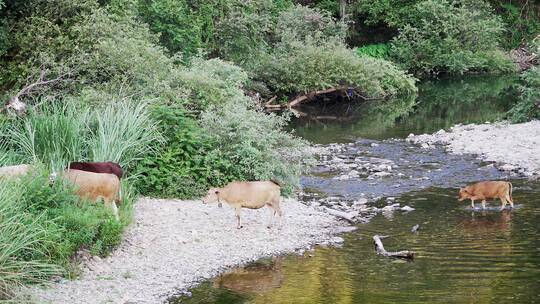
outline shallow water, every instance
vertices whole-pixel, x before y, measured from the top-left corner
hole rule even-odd
[[[375,204],[380,207],[387,204],[385,197],[394,196],[395,202],[415,208],[412,212],[379,213],[366,224],[358,224],[359,230],[344,235],[345,242],[342,248],[318,248],[311,252],[264,260],[226,273],[191,290],[193,296],[171,299],[171,303],[529,303],[540,302],[540,183],[524,180],[497,170],[471,156],[449,155],[441,149],[424,149],[401,140],[387,140],[387,138],[404,138],[410,133],[433,132],[461,122],[482,122],[499,118],[508,107],[511,82],[506,78],[471,78],[424,85],[416,103],[390,113],[366,116],[360,111],[352,116],[352,121],[315,122],[305,117],[295,123],[299,134],[317,143],[345,142],[345,145],[335,145],[331,156],[320,160],[320,166],[301,180],[307,192],[305,199],[310,200],[318,196],[333,196],[345,201],[362,197],[381,198]],[[499,202],[491,201],[488,210],[471,209],[469,202],[456,202],[457,187],[476,180],[510,178],[514,185],[515,210],[498,211]],[[387,251],[414,250],[418,254],[412,262],[376,256],[372,239],[373,234],[390,235],[383,241]],[[373,178],[373,169],[365,165],[391,164],[392,168],[384,177]],[[353,168],[358,174],[351,178],[339,179],[351,169],[350,164],[361,164]],[[411,227],[420,224],[419,233],[411,233]],[[349,114],[334,110],[341,117]]]

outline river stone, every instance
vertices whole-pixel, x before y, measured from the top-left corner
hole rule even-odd
[[[509,164],[505,164],[501,166],[499,166],[499,170],[500,169],[504,171],[513,171],[517,169],[517,166],[516,166]]]

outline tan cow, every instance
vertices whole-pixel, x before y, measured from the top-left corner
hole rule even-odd
[[[75,185],[77,195],[93,202],[103,199],[105,206],[111,208],[116,219],[119,220],[118,209],[115,203],[120,201],[119,192],[120,194],[120,181],[116,175],[105,173],[97,173],[72,169],[68,169],[61,173],[61,177]],[[54,172],[51,176],[52,180],[56,178],[56,175]]]
[[[22,165],[17,165],[0,167],[0,178],[4,177],[7,178],[11,178],[20,177],[25,175],[29,173],[33,167],[33,166],[25,164],[20,164]]]
[[[505,208],[507,201],[510,202],[511,207],[514,208],[512,196],[512,185],[510,182],[502,181],[485,181],[469,185],[464,188],[460,188],[459,193],[458,201],[462,201],[466,199],[470,199],[472,208],[474,208],[474,200],[482,200],[482,208],[485,209],[486,199],[495,198],[499,198],[502,204],[501,209],[502,210]]]
[[[237,220],[237,228],[241,229],[240,218],[241,208],[258,209],[266,205],[270,207],[271,211],[268,226],[266,227],[271,228],[272,220],[276,213],[282,218],[282,212],[280,208],[280,186],[276,183],[272,181],[253,181],[251,182],[232,182],[222,188],[211,188],[202,200],[204,204],[211,203],[218,203],[225,202],[235,209],[235,212]]]

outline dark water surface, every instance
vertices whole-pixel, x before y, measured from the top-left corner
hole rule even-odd
[[[419,96],[415,99],[402,99],[389,102],[364,102],[352,103],[342,102],[334,103],[330,102],[308,103],[298,109],[304,115],[293,121],[291,126],[297,134],[315,143],[353,142],[359,138],[372,139],[404,138],[411,133],[418,134],[435,132],[441,129],[446,129],[458,123],[482,123],[499,119],[510,107],[515,100],[515,92],[513,85],[516,81],[515,76],[494,77],[490,76],[478,76],[459,79],[446,79],[419,84]]]
[[[471,156],[448,155],[440,149],[426,150],[405,142],[384,139],[405,137],[410,133],[432,132],[460,123],[492,121],[502,115],[511,101],[511,78],[477,78],[422,84],[419,100],[400,103],[391,110],[382,106],[368,106],[374,108],[344,108],[342,104],[334,107],[302,109],[307,115],[295,122],[295,128],[301,136],[318,143],[349,142],[335,154],[345,161],[376,162],[380,160],[393,161],[391,175],[374,180],[361,170],[357,178],[342,180],[334,178],[344,173],[329,166],[319,166],[302,181],[308,191],[354,200],[364,194],[383,197],[396,196],[396,202],[417,209],[409,213],[398,212],[376,215],[368,224],[359,224],[357,231],[344,235],[345,242],[342,248],[320,248],[300,256],[292,255],[263,260],[224,274],[191,290],[193,296],[171,299],[171,303],[424,303],[540,303],[540,183],[508,176]],[[471,210],[469,203],[456,201],[456,187],[475,180],[511,178],[514,185],[514,200],[518,208],[501,212],[497,210],[499,202],[491,201],[489,211]],[[390,235],[383,241],[387,250],[415,250],[418,256],[411,262],[381,257],[375,254],[372,238],[373,234]],[[416,223],[421,226],[415,235],[409,231]],[[326,119],[329,113],[343,120]]]

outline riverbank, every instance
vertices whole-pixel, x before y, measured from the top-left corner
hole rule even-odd
[[[83,262],[81,279],[71,281],[63,280],[47,288],[35,288],[30,292],[42,303],[161,303],[174,293],[187,289],[199,281],[210,278],[231,267],[251,262],[266,256],[278,255],[310,248],[317,244],[330,244],[343,242],[336,234],[343,230],[340,224],[335,218],[294,200],[285,200],[282,204],[284,219],[281,229],[278,222],[272,229],[267,229],[268,212],[265,208],[258,210],[243,210],[242,217],[244,228],[239,230],[235,228],[234,211],[225,204],[223,209],[213,205],[204,205],[199,201],[161,200],[143,198],[136,203],[133,223],[126,233],[122,245],[108,257],[103,259],[95,257]]]
[[[538,176],[540,173],[540,121],[532,121],[527,123],[515,124],[510,124],[506,122],[490,123],[483,124],[457,125],[453,127],[448,131],[441,130],[433,134],[411,135],[407,138],[407,141],[419,144],[424,148],[430,148],[434,145],[439,144],[445,145],[447,150],[452,153],[459,154],[474,154],[479,156],[482,160],[495,162],[495,166],[501,170],[507,171],[511,171],[522,174],[526,176]]]

